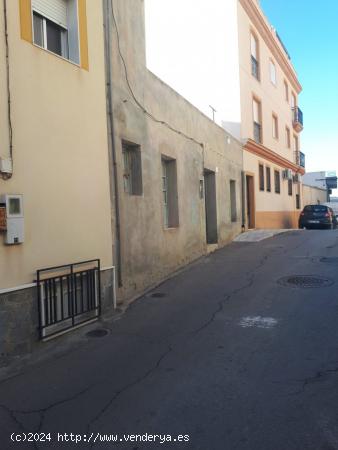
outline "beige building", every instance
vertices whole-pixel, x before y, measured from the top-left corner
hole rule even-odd
[[[303,195],[303,202],[304,206],[309,205],[323,204],[329,201],[327,189],[319,188],[321,187],[309,186],[304,184],[302,185]]]
[[[150,68],[161,76],[167,76],[169,81],[195,104],[209,115],[211,105],[217,111],[216,119],[220,125],[243,141],[245,146],[244,163],[247,198],[246,226],[250,228],[280,228],[296,226],[299,208],[302,204],[300,178],[304,170],[304,156],[300,151],[300,134],[303,120],[298,98],[302,89],[289,56],[277,33],[267,20],[257,0],[200,1],[185,0],[180,8],[179,18],[171,0],[145,0],[148,7],[148,34],[152,39],[148,49]],[[163,47],[170,57],[163,58]],[[176,31],[172,37],[172,26]]]
[[[289,56],[275,29],[267,21],[257,1],[249,0],[240,0],[238,4],[239,65],[240,73],[241,123],[241,135],[245,141],[244,162],[247,190],[247,227],[252,228],[287,228],[296,227],[302,202],[301,176],[304,172],[304,157],[300,150],[300,133],[303,127],[302,113],[298,105],[298,96],[302,90]]]
[[[3,356],[11,352],[29,350],[38,337],[39,320],[38,307],[43,310],[45,326],[89,308],[88,299],[98,302],[93,285],[98,281],[97,272],[86,272],[92,265],[72,267],[79,275],[70,277],[70,265],[63,268],[63,278],[56,278],[48,284],[41,282],[39,291],[36,284],[37,270],[90,260],[100,259],[103,304],[112,304],[113,269],[109,166],[108,155],[104,63],[103,14],[101,2],[80,0],[10,0],[5,3],[7,9],[0,8],[0,130],[0,195],[1,209],[0,257],[0,352]],[[65,303],[68,294],[70,303],[71,293],[88,295],[81,305],[74,299],[74,312]],[[64,295],[64,303],[54,308],[57,296]],[[67,290],[67,282],[74,286]],[[61,293],[60,286],[62,280],[64,286]],[[43,301],[37,302],[40,293]],[[61,276],[56,270],[53,276]],[[49,275],[41,272],[41,278]]]

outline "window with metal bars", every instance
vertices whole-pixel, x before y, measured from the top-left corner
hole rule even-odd
[[[265,185],[264,170],[264,166],[261,164],[259,164],[259,187],[260,191],[264,191],[265,189]]]
[[[293,180],[291,179],[292,180],[288,180],[288,195],[291,196],[293,195]]]
[[[141,149],[139,145],[126,142],[122,141],[122,148],[124,167],[124,172],[123,176],[124,182],[124,190],[127,194],[131,195],[140,196],[143,194],[142,173],[141,156]]]
[[[270,167],[266,167],[266,188],[267,192],[271,192],[271,171]]]
[[[280,171],[276,170],[274,172],[275,189],[275,193],[276,193],[280,194],[281,190],[280,173]]]

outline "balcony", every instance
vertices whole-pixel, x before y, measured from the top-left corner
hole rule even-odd
[[[292,110],[293,126],[296,132],[301,132],[303,129],[303,113],[299,107],[294,107]]]
[[[262,142],[262,127],[259,123],[255,122],[253,123],[254,135],[254,141],[257,143],[261,144]]]
[[[259,63],[254,56],[251,55],[251,68],[252,74],[259,82]]]
[[[297,165],[303,168],[305,168],[305,154],[299,151],[296,151],[295,154],[295,161]]]

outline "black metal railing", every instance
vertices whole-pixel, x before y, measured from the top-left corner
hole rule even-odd
[[[94,320],[98,318],[100,314],[101,282],[100,277],[100,259],[88,261],[43,269],[37,271],[37,280],[38,298],[40,339],[50,338],[78,326]]]
[[[295,125],[300,124],[302,128],[303,126],[303,114],[302,110],[298,107],[294,107],[292,110],[293,114],[293,124]]]
[[[252,74],[258,81],[259,79],[259,63],[255,57],[251,55],[251,68]]]
[[[260,143],[262,142],[262,129],[261,124],[260,124],[256,122],[253,123],[254,133],[254,138],[255,142]]]

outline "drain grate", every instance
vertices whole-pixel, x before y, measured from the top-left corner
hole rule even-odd
[[[97,329],[90,331],[86,333],[86,336],[90,338],[100,338],[104,337],[108,335],[108,330],[104,329]]]
[[[151,297],[156,298],[163,298],[167,295],[165,293],[161,292],[156,292],[152,294],[151,293]]]
[[[322,257],[320,260],[320,262],[326,263],[334,265],[338,265],[338,257]]]
[[[311,288],[316,288],[327,287],[333,285],[334,281],[330,279],[321,276],[311,275],[294,275],[292,276],[284,277],[279,280],[278,279],[278,283],[284,286],[290,287],[310,289]]]

